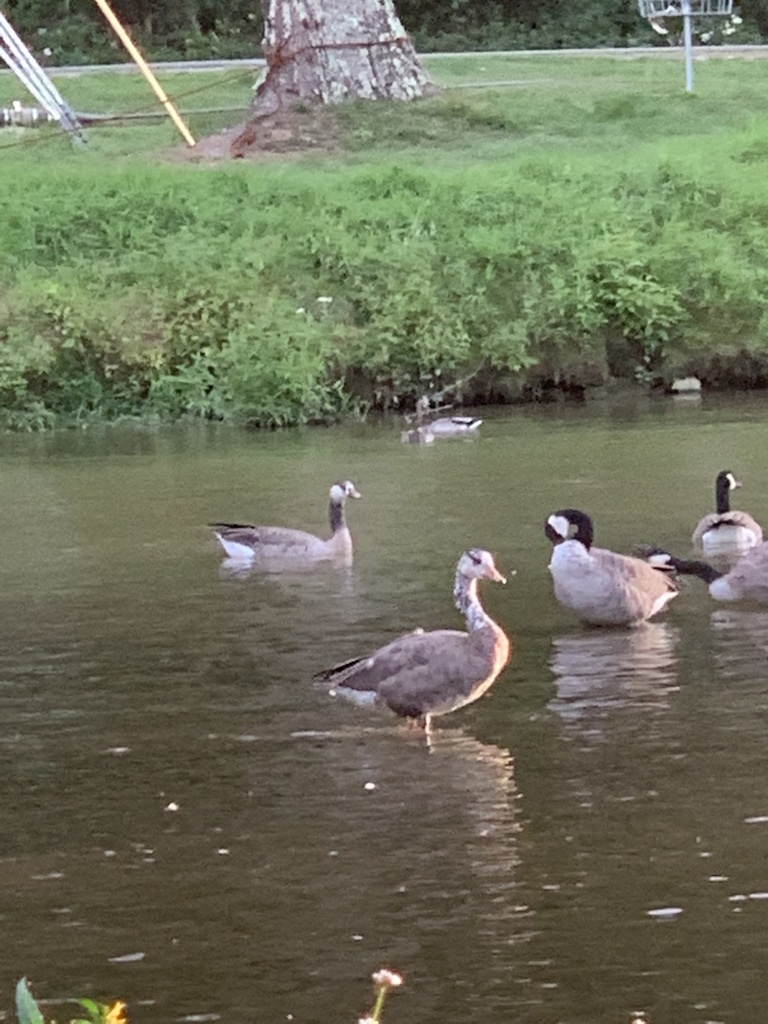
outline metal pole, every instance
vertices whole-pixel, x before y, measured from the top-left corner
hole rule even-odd
[[[139,68],[189,146],[194,147],[196,143],[194,138],[160,85],[147,63],[118,19],[106,0],[96,0],[96,2],[134,61]]]
[[[76,116],[32,55],[5,16],[0,11],[0,56],[28,90],[41,104],[50,115],[78,142],[84,142]]]
[[[692,49],[692,13],[690,0],[682,0],[681,8],[683,17],[684,31],[685,64],[686,80],[686,91],[692,94],[694,87],[693,58]]]

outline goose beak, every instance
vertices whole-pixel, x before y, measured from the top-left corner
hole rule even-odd
[[[743,484],[742,482],[738,480],[734,480],[732,485],[732,489],[740,488],[744,485]]]
[[[493,581],[503,584],[507,584],[507,578],[498,571],[495,566],[488,568],[487,577]],[[512,574],[514,575],[514,570]]]
[[[361,494],[355,487],[349,492],[348,496],[352,498],[359,499],[363,496]]]

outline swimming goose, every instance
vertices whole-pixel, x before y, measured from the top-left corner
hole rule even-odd
[[[483,421],[479,418],[464,416],[456,416],[442,417],[425,422],[425,417],[429,413],[430,405],[428,396],[421,396],[416,405],[416,416],[418,427],[429,431],[435,436],[460,436],[473,433],[479,428]]]
[[[351,557],[353,549],[352,541],[345,517],[345,503],[348,498],[361,498],[360,494],[350,480],[334,483],[330,490],[329,518],[332,536],[326,540],[304,531],[279,527],[221,523],[211,524],[228,557],[242,561],[246,559],[318,561]]]
[[[750,600],[768,605],[768,542],[761,542],[744,553],[728,572],[718,570],[705,561],[678,559],[668,552],[658,549],[651,550],[647,556],[652,565],[673,569],[682,574],[697,576],[707,584],[711,596],[718,601],[731,602]]]
[[[716,478],[716,512],[701,518],[692,536],[693,545],[708,556],[728,555],[738,555],[763,541],[763,531],[759,524],[746,512],[730,509],[730,491],[743,485],[730,472],[725,470],[720,472]]]
[[[555,546],[549,566],[554,580],[555,595],[559,602],[576,613],[582,621],[595,625],[635,625],[659,613],[678,592],[677,586],[669,574],[642,559],[628,556],[592,546],[594,531],[590,516],[579,510],[565,508],[550,515],[545,525],[545,533]]]
[[[314,678],[330,682],[334,685],[334,690],[360,704],[385,705],[397,715],[415,721],[428,732],[432,716],[444,715],[478,699],[487,691],[510,659],[510,641],[504,632],[483,609],[477,593],[478,580],[487,579],[505,583],[505,578],[498,572],[491,554],[484,549],[472,549],[462,555],[457,564],[453,594],[457,609],[466,617],[468,632],[454,630],[416,631],[403,635],[369,655],[353,659],[318,673]]]

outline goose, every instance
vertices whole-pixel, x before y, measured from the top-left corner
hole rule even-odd
[[[341,558],[351,558],[353,550],[352,540],[345,518],[345,503],[347,499],[362,497],[351,480],[334,483],[330,489],[329,517],[332,536],[326,540],[305,531],[280,527],[225,523],[209,523],[229,558],[242,561],[255,559],[320,561]]]
[[[317,673],[313,678],[334,684],[331,694],[339,693],[360,704],[386,706],[398,716],[414,721],[429,734],[432,717],[447,714],[478,699],[487,691],[510,660],[511,646],[506,634],[483,609],[477,592],[478,580],[487,579],[502,583],[507,582],[495,566],[493,556],[486,550],[474,548],[461,555],[457,565],[453,593],[456,607],[466,617],[468,632],[444,629],[427,632],[420,630],[405,634],[370,654],[355,658]]]
[[[583,622],[595,625],[634,626],[660,613],[679,591],[670,573],[642,559],[624,555],[592,546],[594,531],[592,519],[583,511],[567,508],[549,515],[545,525],[545,533],[554,546],[549,568],[553,576],[555,595],[559,602],[576,613]]]
[[[763,531],[759,524],[746,512],[730,509],[730,491],[743,485],[736,479],[731,471],[724,470],[717,475],[715,484],[716,502],[716,512],[702,518],[697,525],[692,537],[693,546],[708,556],[729,555],[738,555],[763,541]]]
[[[726,602],[749,600],[768,605],[768,542],[761,542],[744,553],[729,571],[720,571],[706,561],[680,559],[661,549],[653,549],[646,555],[651,565],[671,569],[682,574],[697,576],[707,584],[711,596],[716,600]]]
[[[418,428],[425,428],[435,436],[463,436],[474,433],[482,423],[482,419],[465,416],[455,416],[441,417],[424,423],[424,419],[429,412],[430,406],[429,398],[423,395],[416,404],[416,417]]]

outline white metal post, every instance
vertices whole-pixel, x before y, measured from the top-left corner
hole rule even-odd
[[[84,142],[77,117],[62,97],[2,12],[0,10],[0,57],[17,76],[24,86],[41,104],[45,109],[76,142]]]
[[[685,58],[686,91],[690,93],[693,92],[694,86],[693,60],[692,47],[692,21],[693,19],[690,0],[682,0],[681,6],[683,18]]]

